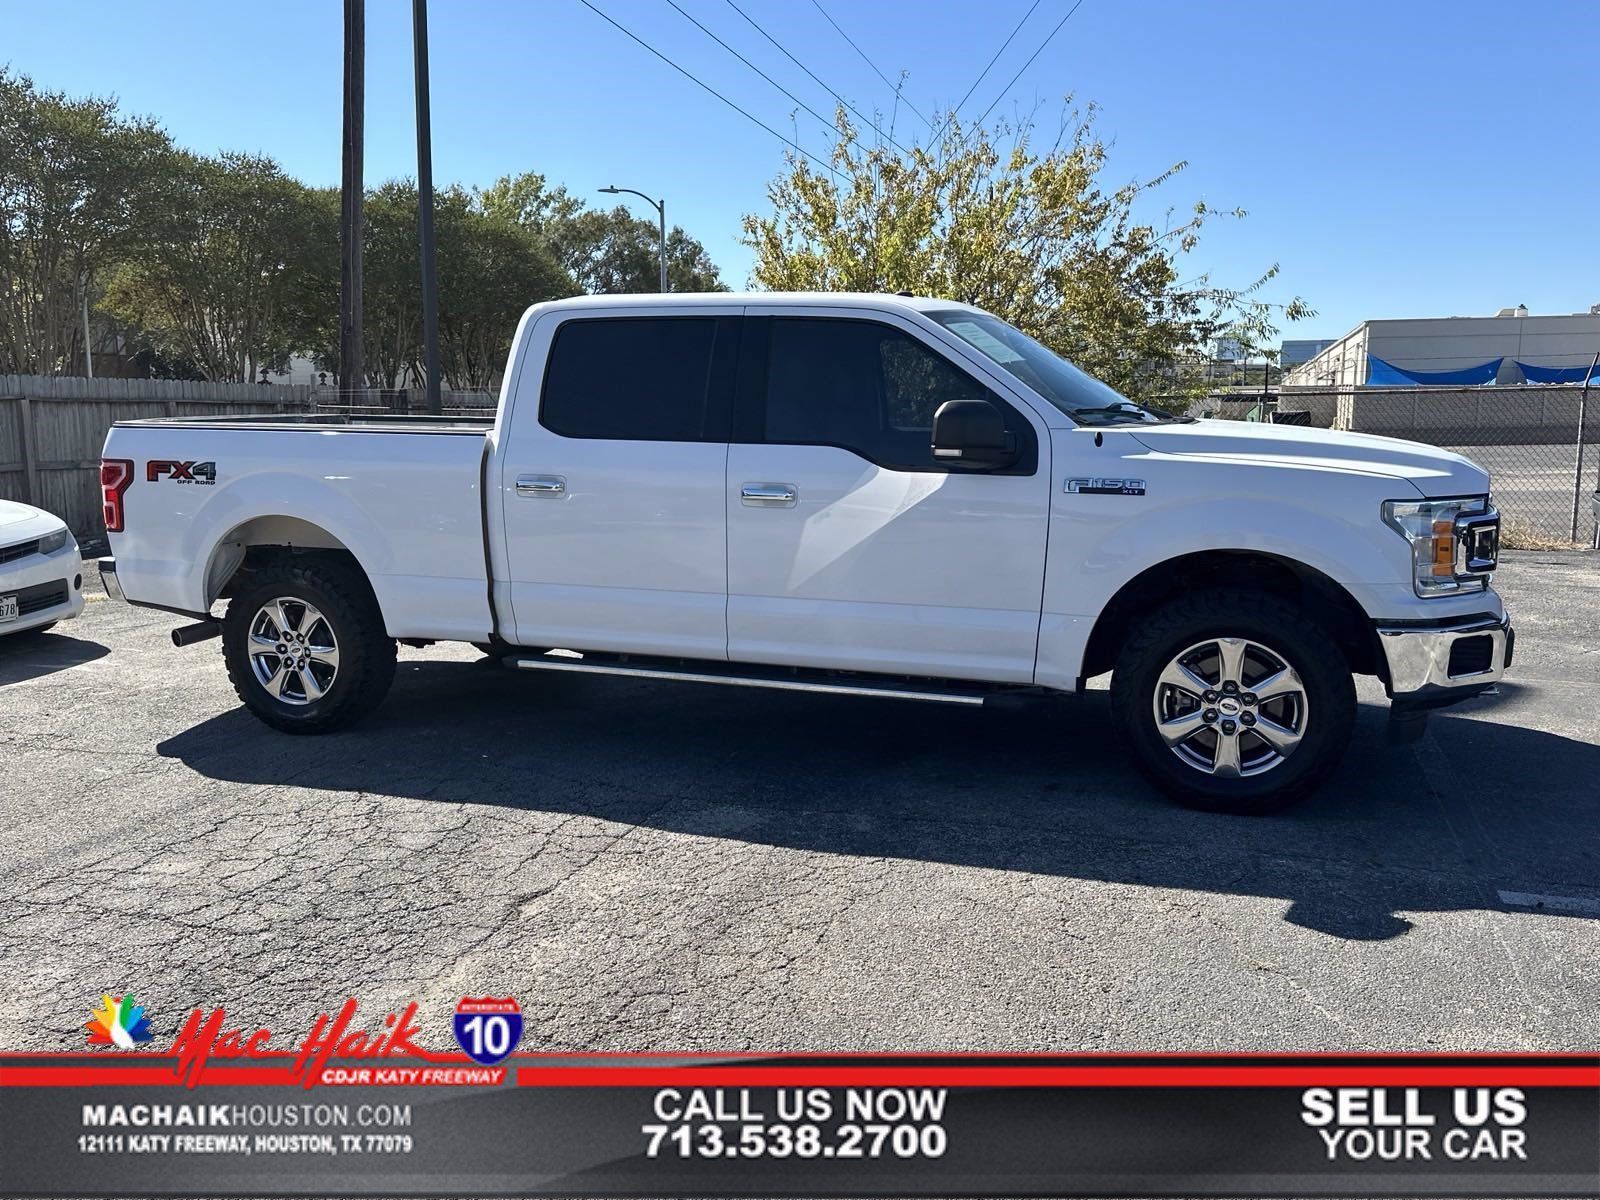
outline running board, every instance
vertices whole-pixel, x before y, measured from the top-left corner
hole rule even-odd
[[[879,682],[853,677],[847,682],[824,671],[776,668],[765,674],[758,665],[736,664],[656,662],[624,656],[594,654],[579,656],[572,652],[557,651],[552,653],[510,655],[501,660],[506,666],[521,670],[545,671],[661,679],[666,681],[704,683],[843,695],[863,696],[981,706],[988,699],[1003,693],[985,684],[931,681],[924,684],[898,680]]]

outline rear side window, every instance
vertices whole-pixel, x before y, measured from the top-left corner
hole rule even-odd
[[[950,466],[932,457],[931,436],[934,413],[949,400],[982,400],[999,409],[1027,452],[1034,444],[1031,426],[990,390],[922,342],[890,326],[864,320],[816,318],[776,318],[771,321],[764,410],[764,441],[771,443],[829,445],[847,449],[880,466],[901,470],[948,471]],[[1006,473],[1032,473],[1035,450]]]
[[[562,324],[556,332],[546,371],[540,409],[540,422],[554,433],[573,438],[654,441],[727,441],[729,381],[719,380],[713,364],[720,358],[733,362],[728,347],[718,356],[718,337],[737,338],[737,320],[712,317],[573,319]]]

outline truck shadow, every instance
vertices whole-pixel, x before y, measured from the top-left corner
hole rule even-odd
[[[394,691],[381,709],[358,728],[321,738],[285,738],[236,709],[161,742],[158,751],[213,779],[592,816],[683,833],[843,855],[899,858],[1193,891],[1284,899],[1286,920],[1339,938],[1377,940],[1405,934],[1408,912],[1504,909],[1500,892],[1580,897],[1567,916],[1600,915],[1600,865],[1591,831],[1600,825],[1600,747],[1568,737],[1446,713],[1436,715],[1423,742],[1403,748],[1385,745],[1383,708],[1363,705],[1351,753],[1318,795],[1270,819],[1229,817],[1177,809],[1142,781],[1121,751],[1101,692],[1009,712],[577,676],[531,678],[472,663],[403,660]]]
[[[42,677],[104,657],[109,652],[107,647],[97,642],[65,635],[54,631],[28,631],[0,637],[0,687]]]

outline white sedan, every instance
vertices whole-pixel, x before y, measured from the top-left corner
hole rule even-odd
[[[0,635],[45,629],[64,619],[76,618],[83,611],[82,562],[77,544],[63,520],[27,504],[0,499]]]

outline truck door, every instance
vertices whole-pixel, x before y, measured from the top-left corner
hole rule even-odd
[[[528,646],[621,651],[718,659],[726,657],[726,518],[723,497],[729,424],[741,326],[738,306],[692,308],[669,314],[647,308],[553,315],[534,324],[501,465],[500,486],[516,642]]]
[[[883,314],[834,308],[749,309],[734,439],[728,458],[729,657],[741,661],[1031,683],[1035,666],[1049,506],[1049,442],[1045,426],[950,360],[911,323]],[[946,400],[983,399],[999,409],[1019,451],[1015,463],[991,470],[964,469],[932,455],[933,414]]]

